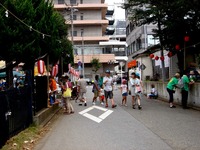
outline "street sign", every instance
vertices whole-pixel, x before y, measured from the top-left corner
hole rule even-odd
[[[141,66],[140,64],[140,69],[143,70],[147,69],[146,68],[146,67],[143,63]]]
[[[78,61],[78,66],[81,66],[82,64],[82,62],[80,61]]]

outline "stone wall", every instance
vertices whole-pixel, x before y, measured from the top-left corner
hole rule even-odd
[[[144,94],[146,94],[150,93],[151,89],[151,84],[154,84],[158,92],[158,96],[163,99],[167,101],[168,101],[169,97],[167,90],[166,91],[167,82],[162,83],[164,82],[154,81],[143,81],[144,89]],[[196,83],[190,87],[189,95],[188,100],[188,105],[192,107],[195,107],[200,108],[200,83]],[[181,104],[181,93],[180,89],[176,89],[176,91],[174,95],[174,102],[180,104]]]

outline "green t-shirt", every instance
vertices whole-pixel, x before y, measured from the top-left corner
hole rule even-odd
[[[189,82],[190,82],[188,77],[185,75],[184,74],[182,78],[183,84],[184,86],[182,90],[189,91]]]
[[[177,86],[178,82],[178,79],[176,77],[172,77],[170,81],[168,82],[167,87],[168,89],[173,90],[174,90],[176,84]]]

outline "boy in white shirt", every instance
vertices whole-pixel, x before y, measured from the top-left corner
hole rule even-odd
[[[151,93],[147,95],[147,97],[148,99],[153,98],[157,98],[158,94],[154,84],[152,84],[151,87]]]
[[[108,107],[108,100],[107,102],[108,98],[110,99],[112,104],[112,108],[114,108],[118,105],[115,105],[113,97],[113,79],[110,75],[110,71],[108,70],[106,70],[106,75],[103,79],[104,89],[105,98],[106,102],[106,106],[104,107]]]

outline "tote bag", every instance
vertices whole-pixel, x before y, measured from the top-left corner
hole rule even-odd
[[[72,92],[70,87],[69,89],[68,82],[66,83],[67,87],[65,91],[64,90],[62,97],[63,95],[63,98],[71,97],[71,92]]]

